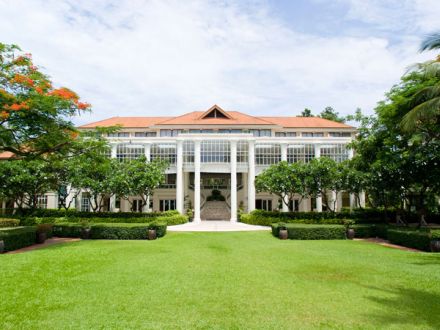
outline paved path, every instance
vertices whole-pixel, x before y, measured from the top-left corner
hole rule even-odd
[[[180,225],[168,226],[167,229],[168,231],[181,232],[220,232],[243,231],[269,231],[271,227],[262,226],[250,225],[238,222],[232,223],[229,221],[210,221],[202,221],[198,223],[191,222]]]
[[[41,244],[36,244],[16,250],[6,252],[6,254],[14,254],[26,252],[38,249],[57,244],[80,241],[80,239],[78,238],[63,238],[55,237],[46,240],[45,243]]]

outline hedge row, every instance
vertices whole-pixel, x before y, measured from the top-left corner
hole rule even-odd
[[[126,240],[147,239],[149,229],[156,229],[157,237],[163,237],[166,233],[166,229],[167,225],[164,223],[135,224],[137,223],[101,223],[97,224],[92,224],[88,226],[90,229],[90,239],[113,239]],[[82,237],[84,228],[86,228],[82,225],[77,223],[61,223],[53,225],[53,235],[60,237]]]
[[[162,216],[170,216],[179,214],[179,212],[175,210],[166,211],[162,212],[147,212],[143,213],[137,212],[89,212],[79,211],[72,209],[67,210],[49,209],[37,209],[33,210],[29,209],[17,210],[16,217],[49,217],[58,218],[62,217],[69,218],[133,218],[156,218]]]
[[[20,220],[16,219],[4,218],[0,218],[0,228],[13,227],[15,227],[19,226]]]
[[[388,240],[392,243],[395,244],[426,251],[430,251],[431,232],[424,230],[413,230],[393,229],[389,229],[387,233]]]
[[[175,225],[182,224],[188,222],[188,217],[185,215],[175,214],[171,214],[165,213],[165,215],[158,216],[154,218],[152,217],[148,217],[144,218],[140,217],[120,218],[118,217],[92,217],[88,218],[72,217],[26,217],[21,219],[19,224],[30,226],[45,223],[54,223],[52,224],[61,223],[134,223],[147,224],[154,221],[165,223],[168,225]]]
[[[273,222],[298,223],[334,224],[343,223],[344,219],[354,220],[358,224],[363,224],[395,222],[396,218],[396,212],[373,209],[354,209],[351,213],[350,211],[334,212],[285,212],[273,211],[255,210],[247,214],[241,214],[241,222],[250,224],[270,226]],[[440,223],[440,215],[430,215],[426,217],[427,222]],[[417,215],[413,214],[407,214],[403,217],[412,222],[418,222]]]
[[[18,227],[14,228],[0,229],[0,240],[4,241],[5,247],[5,251],[11,251],[32,245],[36,243],[36,227]]]
[[[355,237],[358,238],[364,238],[377,237],[385,239],[387,239],[387,233],[388,225],[384,224],[355,224],[349,227],[355,229]]]
[[[288,232],[288,239],[305,240],[323,240],[342,239],[346,239],[346,228],[341,225],[331,225],[297,224],[284,224]],[[272,233],[275,237],[279,237],[279,232],[280,224],[272,224]]]

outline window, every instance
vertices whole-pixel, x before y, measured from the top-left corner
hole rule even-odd
[[[237,146],[237,163],[244,164],[248,162],[248,143],[245,141],[238,141]]]
[[[81,211],[84,212],[90,212],[90,194],[88,193],[82,193],[81,196]]]
[[[295,200],[297,199],[293,200],[290,200],[289,203],[288,207],[289,211],[291,211],[298,212],[299,210],[299,200]]]
[[[192,141],[184,141],[183,144],[183,163],[184,165],[193,164],[194,162],[194,142]]]
[[[176,210],[176,200],[174,199],[169,199],[171,200],[165,199],[167,200],[160,200],[160,211]]]
[[[171,137],[177,136],[184,130],[178,129],[173,130],[171,129],[161,129],[160,132],[160,136],[163,137]]]
[[[307,163],[312,159],[314,158],[315,152],[314,145],[312,144],[305,144],[303,145],[300,144],[296,145],[288,145],[287,152],[287,160],[289,163],[302,162]]]
[[[334,137],[351,137],[351,133],[349,132],[329,132],[329,136]]]
[[[332,159],[336,161],[336,162],[340,162],[348,159],[348,150],[345,144],[332,144],[330,145],[322,145],[321,148],[321,157],[327,157]]]
[[[255,156],[256,164],[259,165],[268,165],[275,164],[281,161],[281,149],[279,144],[257,144],[255,148]]]
[[[135,132],[135,137],[156,137],[157,133],[155,132]]]
[[[134,199],[132,203],[132,211],[135,212],[142,212],[143,204],[143,203],[142,199]]]
[[[145,150],[143,145],[125,144],[119,144],[118,146],[117,144],[116,154],[116,158],[120,161],[125,161],[135,159],[145,154]]]
[[[165,183],[160,186],[160,187],[164,189],[175,188],[176,186],[176,174],[166,174],[165,177]]]
[[[259,137],[270,137],[271,135],[271,130],[267,129],[262,129],[260,130],[256,129],[252,129],[248,131],[254,135],[254,136]]]
[[[256,199],[256,209],[270,211],[272,211],[272,200],[270,199]]]
[[[108,137],[129,137],[130,135],[130,133],[128,132],[118,132],[116,133],[108,133]]]
[[[241,129],[220,129],[219,128],[218,133],[227,134],[229,133],[234,134],[238,134],[243,132],[243,130]]]
[[[277,137],[294,137],[296,136],[296,132],[276,132],[275,135]]]
[[[115,199],[115,207],[116,209],[120,209],[121,207],[121,198],[118,196],[116,196]]]
[[[202,141],[201,146],[201,163],[230,163],[230,145],[228,141],[214,140],[208,141]]]
[[[171,164],[175,164],[176,162],[176,145],[174,144],[168,143],[163,143],[161,144],[152,144],[151,147],[151,160],[158,159],[165,160],[169,162]]]
[[[302,132],[302,137],[322,137],[324,136],[323,132]]]
[[[38,195],[36,198],[37,204],[37,208],[43,209],[47,209],[48,203],[48,197],[45,195]]]

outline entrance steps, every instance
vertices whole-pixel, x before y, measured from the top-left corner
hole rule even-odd
[[[230,215],[230,210],[228,204],[224,201],[206,201],[203,208],[201,211],[201,219],[204,220],[230,220],[231,214]]]

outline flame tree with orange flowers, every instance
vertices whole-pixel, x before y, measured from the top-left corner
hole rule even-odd
[[[67,153],[77,133],[76,129],[70,119],[81,112],[90,110],[90,104],[82,102],[76,93],[65,87],[54,88],[48,76],[41,72],[33,62],[31,54],[23,53],[19,47],[15,45],[0,44],[0,153],[7,151],[12,153],[19,158],[35,158],[44,154],[61,153]]]

